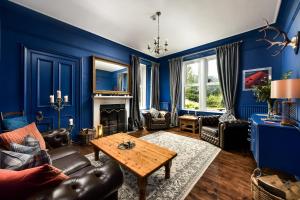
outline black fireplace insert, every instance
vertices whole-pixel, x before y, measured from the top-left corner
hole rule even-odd
[[[126,113],[125,104],[110,104],[108,105],[101,105],[100,108],[100,124],[102,125],[103,131],[103,135],[105,136],[110,135],[116,133],[123,132],[127,132],[126,121]]]

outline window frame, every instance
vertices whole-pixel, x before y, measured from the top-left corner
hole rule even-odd
[[[211,60],[216,59],[216,54],[215,54],[203,57],[185,61],[183,61],[182,78],[181,105],[181,109],[183,110],[190,111],[209,112],[220,113],[224,113],[225,111],[225,107],[223,111],[217,110],[208,110],[206,103],[207,101],[207,89],[208,69],[208,62]],[[198,81],[199,99],[198,103],[199,105],[199,109],[189,108],[185,108],[185,90],[186,86],[190,86],[186,84],[186,71],[187,65],[191,65],[189,64],[198,64],[199,69],[198,70]],[[219,78],[218,76],[218,79],[220,82]]]

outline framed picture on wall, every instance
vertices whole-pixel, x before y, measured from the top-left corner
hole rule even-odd
[[[268,67],[264,68],[260,68],[247,70],[243,70],[243,91],[248,91],[252,90],[253,86],[258,85],[264,80],[269,79],[267,80],[271,80],[272,76],[272,69],[271,67]]]

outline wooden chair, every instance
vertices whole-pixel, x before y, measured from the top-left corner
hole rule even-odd
[[[6,118],[14,116],[23,116],[25,115],[24,111],[20,111],[22,112],[0,112],[0,121],[1,131],[4,132],[8,132],[12,130],[8,130],[4,129],[2,121]]]

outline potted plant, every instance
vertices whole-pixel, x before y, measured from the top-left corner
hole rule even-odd
[[[271,79],[270,81],[267,77],[263,80],[262,80],[260,84],[258,85],[253,86],[253,93],[256,98],[258,102],[267,102],[268,106],[268,118],[271,118],[273,110],[274,101],[275,100],[270,98],[271,92]]]
[[[271,79],[270,81],[267,77],[263,80],[262,80],[260,84],[258,85],[253,86],[253,93],[256,98],[258,102],[267,102],[268,106],[268,118],[271,118],[273,111],[274,99],[272,99],[270,98],[271,92]],[[290,70],[288,71],[282,75],[282,79],[289,79],[294,71]]]

